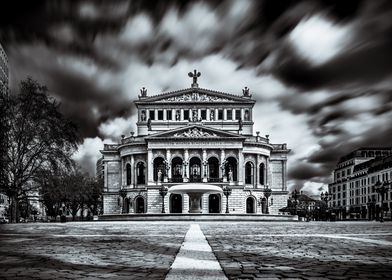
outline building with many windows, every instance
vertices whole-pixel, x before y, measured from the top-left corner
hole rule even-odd
[[[390,185],[392,181],[392,148],[360,148],[342,157],[339,161],[333,173],[333,183],[329,184],[329,191],[331,198],[329,205],[335,213],[339,219],[351,218],[374,219],[380,216],[382,201],[383,207],[385,213],[390,215],[390,209],[392,209],[392,189]],[[381,186],[388,188],[382,199],[379,188]]]
[[[195,71],[188,74],[194,80],[190,88],[149,96],[145,88],[141,89],[141,93],[135,103],[138,112],[137,133],[132,132],[127,136],[123,136],[119,143],[104,145],[101,162],[104,174],[104,214],[133,213],[161,213],[162,199],[160,192],[163,186],[169,192],[164,198],[166,213],[188,213],[191,202],[188,194],[170,193],[174,186],[202,188],[206,186],[218,187],[219,192],[203,194],[200,200],[200,213],[225,213],[226,198],[222,193],[223,187],[229,187],[232,191],[229,197],[230,213],[259,213],[266,212],[268,202],[269,213],[276,214],[287,202],[287,171],[286,164],[289,151],[286,144],[271,144],[268,136],[253,135],[253,109],[256,101],[252,99],[248,88],[243,89],[242,95],[235,95],[206,89],[198,88],[197,79],[201,75]],[[264,194],[267,187],[273,191],[269,199]]]

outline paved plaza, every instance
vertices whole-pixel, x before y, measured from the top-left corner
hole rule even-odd
[[[311,222],[307,223],[283,222],[119,222],[87,222],[85,223],[0,225],[0,279],[166,279],[275,279],[389,279],[392,274],[392,223],[362,222]]]

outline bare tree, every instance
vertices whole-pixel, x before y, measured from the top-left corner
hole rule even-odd
[[[30,78],[21,82],[19,94],[10,96],[9,101],[9,112],[8,116],[9,126],[8,137],[9,147],[7,147],[6,172],[8,183],[1,186],[2,190],[9,196],[11,203],[10,207],[11,221],[17,223],[18,211],[18,203],[22,197],[24,197],[30,193],[37,190],[37,184],[33,183],[37,176],[43,170],[50,170],[55,173],[61,168],[68,168],[72,166],[71,156],[80,140],[77,131],[76,126],[62,115],[59,110],[59,104],[55,99],[49,97],[47,88],[39,84]]]

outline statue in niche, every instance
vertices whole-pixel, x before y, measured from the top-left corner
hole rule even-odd
[[[239,130],[242,131],[243,124],[242,119],[243,118],[239,118],[238,122],[239,124]]]
[[[210,120],[214,120],[215,118],[215,114],[214,110],[211,110],[210,115]]]
[[[151,131],[151,119],[149,118],[147,122],[148,131]]]
[[[197,110],[193,110],[192,113],[192,120],[193,122],[197,122],[198,120],[198,111]]]
[[[233,172],[231,168],[230,167],[228,174],[228,181],[231,182],[233,181]]]
[[[141,114],[141,121],[146,121],[146,116],[145,111],[142,111]]]
[[[180,119],[180,111],[178,110],[176,110],[175,117],[176,121],[179,121]]]
[[[163,174],[161,169],[159,169],[157,175],[158,178],[157,179],[158,182],[162,182],[162,176]]]
[[[245,121],[249,121],[250,120],[249,116],[249,112],[250,111],[246,110],[244,116]]]

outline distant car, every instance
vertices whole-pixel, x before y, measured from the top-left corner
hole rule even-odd
[[[9,222],[7,218],[3,217],[0,217],[0,224],[5,224]]]

